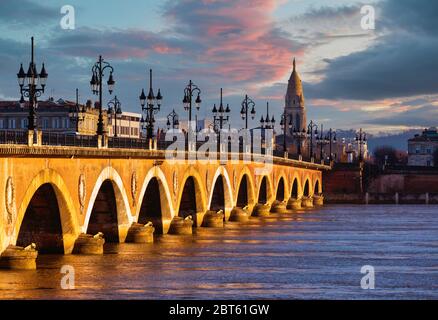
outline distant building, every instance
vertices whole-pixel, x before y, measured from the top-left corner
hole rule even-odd
[[[408,140],[408,165],[413,166],[426,166],[430,167],[435,165],[434,160],[434,153],[438,148],[438,133],[436,127],[432,127],[424,130],[421,135],[417,134],[414,138]]]
[[[56,101],[50,99],[46,101],[39,101],[36,111],[38,128],[46,132],[52,132],[69,134],[92,135],[96,134],[99,111],[98,108],[98,103],[93,104],[89,99],[85,105],[79,104],[77,109],[75,104],[77,103],[61,99]],[[17,131],[27,130],[28,122],[28,106],[26,105],[22,108],[17,101],[0,101],[0,130]],[[117,126],[118,136],[125,137],[140,137],[140,121],[141,115],[135,113],[123,112],[121,116],[117,120]],[[115,132],[115,121],[114,116],[109,118],[105,109],[103,115],[103,119],[105,126],[105,130],[109,136],[113,136]],[[79,115],[78,119],[74,116]]]
[[[141,127],[140,129],[141,114],[137,113],[129,112],[122,112],[121,116],[119,115],[116,120],[114,115],[110,117],[108,129],[108,135],[114,137],[117,129],[117,137],[137,138],[141,138]]]
[[[333,144],[334,148],[332,147],[333,152],[335,152],[334,157],[336,162],[347,163],[352,163],[358,160],[361,154],[363,160],[366,161],[369,157],[368,146],[367,141],[358,141],[354,138],[341,138],[336,140],[338,141]],[[328,150],[326,146],[326,151]]]

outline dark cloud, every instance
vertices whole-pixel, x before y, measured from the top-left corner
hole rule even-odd
[[[76,29],[75,32],[65,33],[54,37],[50,40],[49,45],[52,51],[66,56],[87,57],[95,57],[100,54],[105,54],[106,57],[124,59],[132,58],[133,59],[144,58],[151,54],[155,53],[163,55],[170,54],[179,54],[183,52],[184,43],[180,40],[159,33],[155,33],[142,30],[129,30],[107,29],[102,30],[84,27]]]
[[[318,8],[312,8],[308,11],[300,15],[291,17],[289,20],[292,23],[296,23],[302,21],[307,21],[311,23],[321,23],[321,21],[331,21],[335,20],[342,24],[342,23],[349,22],[351,17],[359,15],[360,9],[360,4],[355,4],[353,5],[331,6],[325,6]]]
[[[438,2],[423,1],[388,0],[383,4],[380,18],[376,22],[377,26],[382,22],[388,29],[386,33],[377,39],[377,44],[363,51],[340,57],[330,61],[326,70],[324,80],[316,84],[306,84],[307,97],[333,99],[373,100],[388,98],[438,93],[438,78],[436,74],[438,67],[438,23],[436,18],[438,14]]]
[[[46,24],[48,20],[54,19],[59,16],[59,9],[52,8],[29,0],[0,0],[0,20],[7,23],[11,27],[19,26],[26,27]]]
[[[391,0],[383,3],[382,7],[384,15],[379,23],[380,23],[389,28],[396,28],[408,31],[419,35],[419,33],[429,35],[436,37],[438,28],[438,1],[420,0]]]
[[[298,39],[311,46],[326,44],[336,39],[347,38],[367,38],[371,35],[360,28],[360,23],[361,17],[360,13],[361,3],[357,3],[349,5],[343,5],[339,6],[335,5],[318,7],[314,7],[300,15],[292,16],[283,26],[289,27],[294,39]]]

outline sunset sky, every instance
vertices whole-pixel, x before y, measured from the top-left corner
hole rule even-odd
[[[297,58],[297,67],[303,81],[308,117],[327,127],[347,129],[361,127],[371,132],[392,131],[438,125],[438,2],[419,0],[342,1],[338,0],[127,0],[122,1],[58,0],[39,1],[33,0],[0,0],[0,100],[19,99],[16,78],[20,61],[28,65],[31,35],[36,37],[36,59],[39,66],[44,61],[49,75],[46,95],[73,100],[75,88],[79,88],[82,102],[93,97],[89,89],[90,69],[100,53],[115,67],[116,92],[126,111],[140,111],[138,97],[142,87],[148,88],[148,68],[154,69],[154,89],[160,88],[165,99],[163,110],[156,116],[161,120],[173,109],[186,118],[181,102],[185,85],[191,79],[201,87],[203,102],[198,118],[211,117],[212,104],[218,102],[220,87],[224,88],[225,102],[229,103],[233,112],[232,126],[241,127],[240,104],[245,93],[249,94],[257,104],[257,121],[265,110],[266,101],[270,101],[277,120],[283,107],[287,81],[291,71],[293,57]],[[76,11],[76,30],[64,30],[60,27],[61,7],[66,4],[73,5]],[[372,4],[376,10],[376,30],[362,30],[360,8],[366,4]]]

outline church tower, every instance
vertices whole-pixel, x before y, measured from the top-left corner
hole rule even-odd
[[[305,103],[303,91],[302,84],[300,77],[296,69],[296,62],[294,57],[293,64],[293,69],[292,73],[288,82],[287,92],[285,98],[285,112],[288,116],[288,119],[292,119],[293,129],[297,130],[302,131],[307,128]]]

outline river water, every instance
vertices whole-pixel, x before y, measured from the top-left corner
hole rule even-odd
[[[438,299],[438,206],[373,206],[338,205],[287,215],[277,215],[266,218],[251,218],[249,223],[227,223],[224,229],[198,229],[197,234],[192,236],[174,236],[168,235],[157,238],[154,244],[108,244],[105,248],[106,254],[102,256],[56,255],[42,255],[37,259],[38,271],[0,271],[0,299],[214,299]],[[75,290],[62,290],[60,286],[62,275],[59,271],[64,264],[75,268]],[[373,266],[375,273],[375,290],[361,289],[361,268],[365,265]]]

